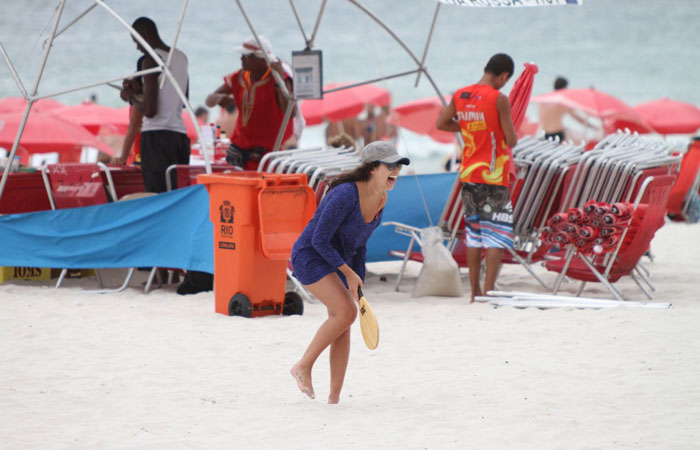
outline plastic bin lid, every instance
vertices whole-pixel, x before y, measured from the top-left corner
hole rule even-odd
[[[259,209],[260,229],[262,252],[268,259],[281,260],[289,259],[293,245],[314,213],[316,207],[315,196],[312,190],[306,185],[298,185],[294,186],[270,186],[262,189],[259,195]]]

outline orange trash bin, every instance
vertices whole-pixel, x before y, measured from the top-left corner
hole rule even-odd
[[[293,291],[285,293],[287,265],[293,244],[315,212],[315,194],[308,186],[305,174],[278,174],[254,172],[203,174],[197,177],[198,183],[206,185],[210,198],[210,216],[214,229],[214,279],[215,311],[222,314],[254,317],[275,314],[303,314],[303,303],[301,297]]]

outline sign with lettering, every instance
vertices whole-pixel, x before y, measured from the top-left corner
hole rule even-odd
[[[293,51],[292,56],[294,96],[298,99],[320,99],[323,97],[322,84],[322,52],[319,50],[310,50],[306,51]]]

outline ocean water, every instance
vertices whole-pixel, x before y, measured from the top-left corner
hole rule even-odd
[[[700,105],[700,58],[700,0],[585,0],[582,6],[522,8],[467,8],[448,5],[441,6],[425,65],[443,94],[478,80],[490,55],[504,51],[515,59],[517,76],[524,62],[535,62],[540,70],[535,79],[533,95],[550,91],[555,76],[567,76],[571,87],[593,87],[618,97],[632,105],[666,96]],[[413,59],[389,34],[355,5],[345,0],[328,0],[313,47],[323,51],[323,82],[362,81],[417,68]],[[56,38],[39,87],[39,94],[47,94],[131,73],[140,54],[125,29],[102,8],[98,6]],[[240,67],[240,59],[232,48],[251,34],[235,0],[191,0],[189,4],[177,46],[188,55],[190,66],[190,101],[196,108],[221,82],[222,76]],[[33,89],[45,42],[58,1],[36,0],[1,0],[3,13],[0,17],[0,41],[9,54],[27,90]],[[422,56],[436,5],[433,0],[365,0],[360,3],[388,25],[419,60]],[[256,31],[270,38],[276,55],[291,61],[291,51],[304,49],[305,41],[287,0],[240,0]],[[107,3],[129,23],[142,14],[155,20],[165,41],[171,43],[183,5],[176,0],[112,0]],[[416,171],[423,173],[440,170],[440,162],[454,146],[438,144],[423,136],[402,131],[399,148],[414,159]],[[394,105],[435,94],[434,88],[423,75],[417,87],[415,75],[378,82],[392,92]],[[56,98],[71,105],[96,93],[99,102],[112,106],[123,106],[115,89],[102,86],[61,95]],[[307,37],[311,35],[321,0],[296,0],[295,4]],[[90,0],[67,0],[59,30],[92,5]],[[6,66],[0,63],[0,98],[20,94]],[[323,126],[308,127],[302,138],[302,147],[322,143]],[[536,120],[535,109],[531,106],[527,115]],[[512,82],[503,89],[507,94]]]

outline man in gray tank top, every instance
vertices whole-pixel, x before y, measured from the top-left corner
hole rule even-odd
[[[161,88],[161,78],[165,77],[164,73],[143,75],[143,96],[132,90],[130,83],[125,82],[121,94],[122,98],[140,111],[144,116],[140,141],[142,175],[146,192],[166,192],[166,183],[165,174],[167,167],[173,164],[189,164],[190,150],[190,143],[182,117],[183,103],[171,81],[167,77]],[[155,24],[150,18],[140,17],[131,25],[155,51],[163,61],[167,62],[170,49],[161,39]],[[180,89],[188,96],[188,59],[182,51],[174,49],[169,68]],[[145,70],[159,66],[155,60],[135,38],[138,50],[145,54],[142,69]],[[176,187],[176,177],[173,171],[171,182]]]

